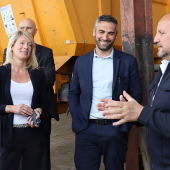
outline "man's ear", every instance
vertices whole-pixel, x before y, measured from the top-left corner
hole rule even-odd
[[[36,28],[34,33],[34,37],[37,33],[38,29]]]
[[[95,38],[95,28],[93,28],[93,35]]]
[[[117,32],[115,39],[116,41],[118,34]]]

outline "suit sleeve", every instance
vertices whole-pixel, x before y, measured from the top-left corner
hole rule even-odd
[[[0,115],[3,114],[7,114],[5,111],[6,104],[0,104]]]
[[[135,57],[134,56],[130,67],[131,71],[130,69],[130,77],[129,75],[130,79],[129,90],[129,94],[140,104],[142,104],[143,97],[142,93],[142,89],[141,84],[139,72],[137,62]]]
[[[168,137],[170,137],[170,112],[165,112],[159,109],[154,107],[150,107],[149,105],[146,105],[142,111],[138,119],[138,122],[149,128],[151,128],[151,129],[156,131],[162,135]]]
[[[3,60],[3,64],[5,62],[6,58],[6,53],[7,49],[8,48],[4,49]]]
[[[70,112],[72,116],[73,117],[75,116],[73,115],[77,112],[75,112],[80,102],[80,95],[81,93],[79,81],[78,70],[78,61],[79,57],[76,61],[74,68],[72,82],[71,81],[71,86],[69,91],[68,98]]]
[[[133,57],[133,60],[130,67],[131,69],[130,74],[130,78],[129,93],[133,99],[134,98],[139,104],[142,104],[143,99],[142,90],[140,76],[138,68],[138,65],[135,57]],[[134,122],[132,123],[128,122],[128,124],[132,126],[133,125],[135,125],[139,127],[144,126],[138,122]]]
[[[53,57],[53,53],[51,49],[50,49],[47,55],[47,61],[45,67],[44,65],[44,70],[46,82],[46,87],[52,87],[54,85],[55,79],[55,73],[56,75],[55,70],[55,66]]]

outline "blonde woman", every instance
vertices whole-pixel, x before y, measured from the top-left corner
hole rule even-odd
[[[42,122],[34,128],[33,123],[31,116],[34,110],[36,114],[36,119],[40,118],[40,114],[45,114],[47,106],[46,90],[45,79],[44,75],[43,70],[39,69],[37,61],[35,55],[35,44],[33,38],[31,34],[25,31],[18,31],[13,34],[9,41],[7,52],[6,60],[4,64],[0,67],[0,130],[0,169],[5,170],[9,169],[12,170],[17,170],[19,165],[20,159],[22,155],[22,170],[39,170],[42,158],[42,154],[44,149],[44,144],[45,138],[43,132],[44,127]]]

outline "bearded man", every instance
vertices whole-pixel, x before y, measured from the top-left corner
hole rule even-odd
[[[72,117],[72,130],[76,133],[75,146],[75,165],[77,170],[99,170],[100,167],[101,155],[103,155],[103,160],[106,170],[123,170],[127,148],[128,138],[128,134],[133,124],[126,123],[120,126],[115,127],[111,124],[116,120],[106,120],[104,116],[102,116],[102,111],[98,111],[96,104],[103,98],[118,100],[124,89],[129,92],[139,103],[142,103],[142,93],[139,73],[137,63],[135,57],[132,56],[117,50],[113,48],[114,41],[116,40],[118,33],[118,24],[116,19],[109,15],[102,15],[97,20],[93,32],[96,42],[96,48],[92,51],[84,55],[77,58],[74,69],[72,81],[68,97],[70,110]]]

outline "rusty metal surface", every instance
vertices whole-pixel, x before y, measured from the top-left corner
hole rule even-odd
[[[123,51],[136,57],[137,59],[138,64],[142,83],[143,95],[143,102],[144,106],[148,101],[149,95],[147,88],[154,77],[154,65],[153,44],[152,11],[152,0],[136,0],[138,1],[130,0],[120,0],[121,16],[122,39],[122,49]],[[133,128],[130,133],[128,148],[128,150],[126,160],[126,170],[139,170],[139,164],[138,141],[138,130],[133,127]],[[145,140],[142,134],[142,141]],[[145,142],[144,145],[146,145]]]
[[[149,157],[147,153],[147,148],[146,144],[145,137],[146,128],[145,127],[141,127],[138,129],[139,139],[140,152],[142,156],[142,159],[144,170],[151,170],[150,167],[150,161]]]
[[[138,128],[135,126],[133,126],[130,132],[129,136],[128,147],[128,151],[126,155],[126,170],[139,170],[139,160],[138,145],[139,141],[138,140]]]
[[[153,81],[154,77],[154,63],[153,44],[153,31],[152,12],[152,0],[142,0],[143,1],[144,8],[142,10],[145,15],[143,16],[141,16],[141,11],[140,13],[139,8],[135,8],[135,33],[136,31],[135,39],[135,46],[136,48],[135,53],[135,57],[137,58],[140,74],[142,83],[143,97],[143,101],[144,105],[148,103],[149,97],[149,92],[147,88],[148,88],[149,84]],[[146,19],[144,20],[140,20],[140,17],[144,17]],[[142,6],[142,4],[135,4],[138,6]],[[140,1],[138,2],[141,2],[141,0]]]

